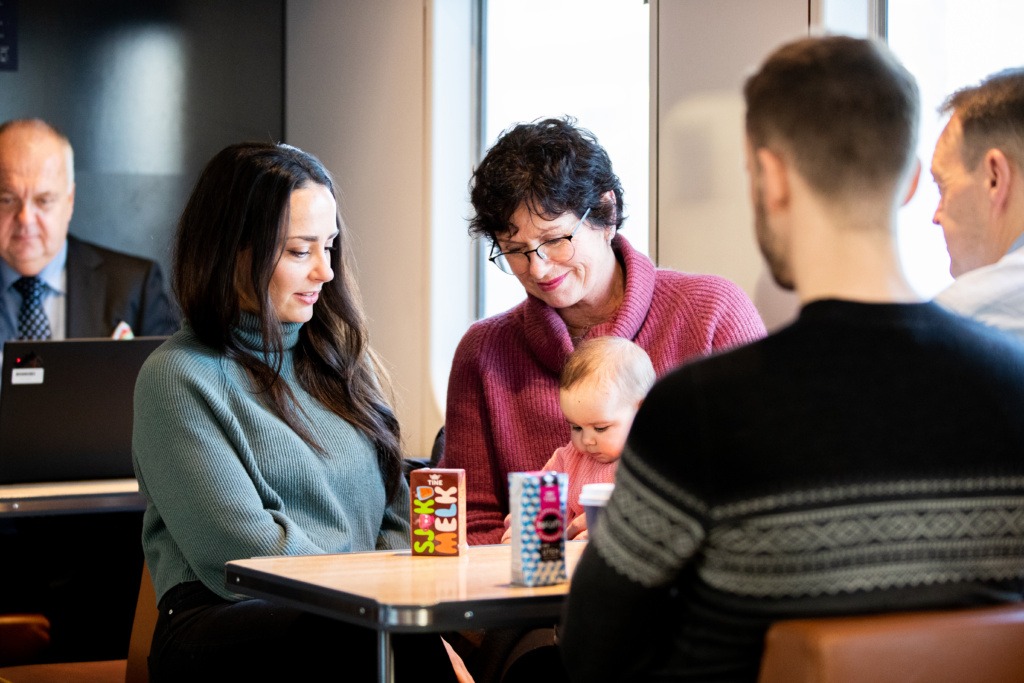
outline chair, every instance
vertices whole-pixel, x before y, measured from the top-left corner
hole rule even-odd
[[[148,683],[148,665],[147,660],[158,613],[155,594],[148,566],[143,564],[139,593],[132,628],[127,659],[86,662],[33,664],[0,668],[0,683],[51,683],[55,681],[74,681],[78,683]]]
[[[758,683],[1021,683],[1024,679],[1024,604],[1017,604],[944,611],[897,613],[863,616],[779,621],[772,625],[767,634]]]
[[[442,425],[436,435],[432,448],[429,463],[429,467],[437,467],[444,453],[445,441],[445,430],[444,425]]]
[[[436,468],[443,453],[445,440],[444,433],[444,427],[442,424],[436,436],[432,446],[431,454],[429,458],[422,458],[408,457],[403,460],[403,470],[407,480],[412,470],[428,467],[432,468]]]
[[[50,621],[45,615],[36,613],[0,613],[0,666],[8,666],[22,663],[36,659],[46,651],[51,642]]]

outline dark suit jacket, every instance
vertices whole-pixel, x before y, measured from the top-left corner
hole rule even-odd
[[[177,315],[164,290],[159,266],[154,261],[113,251],[69,236],[66,266],[66,338],[110,337],[119,322],[124,321],[130,326],[135,336],[159,336],[173,334],[179,327]]]

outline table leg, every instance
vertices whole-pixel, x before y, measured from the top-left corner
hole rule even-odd
[[[378,654],[379,658],[378,663],[378,679],[380,683],[394,683],[394,659],[391,641],[391,636],[389,631],[385,629],[378,629]]]

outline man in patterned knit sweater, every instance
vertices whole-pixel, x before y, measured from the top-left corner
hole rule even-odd
[[[803,39],[779,48],[745,84],[748,168],[758,241],[776,281],[798,293],[802,308],[796,322],[761,341],[682,367],[656,384],[636,416],[617,474],[615,493],[576,570],[560,633],[563,658],[574,681],[756,681],[766,628],[777,619],[989,604],[1022,599],[1024,544],[1024,350],[1000,334],[921,300],[904,277],[898,257],[894,215],[915,187],[920,167],[914,158],[920,102],[915,80],[882,45],[837,36]]]

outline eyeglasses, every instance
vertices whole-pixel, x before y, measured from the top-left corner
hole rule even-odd
[[[496,242],[492,245],[491,254],[488,260],[497,265],[503,272],[513,275],[520,275],[528,271],[530,266],[530,254],[536,254],[540,260],[558,263],[566,262],[573,257],[575,252],[572,239],[589,214],[591,209],[588,208],[571,232],[567,235],[549,240],[538,245],[535,249],[524,251],[495,252],[499,248]]]

